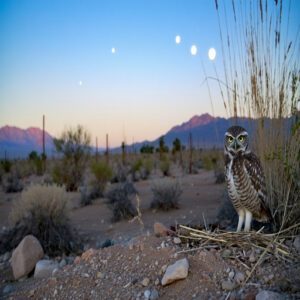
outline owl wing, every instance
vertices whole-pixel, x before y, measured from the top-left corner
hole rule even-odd
[[[256,191],[261,204],[260,211],[261,219],[267,221],[271,221],[272,219],[272,215],[269,208],[267,204],[267,195],[265,179],[264,173],[261,165],[260,161],[256,155],[252,153],[250,153],[245,156],[245,167],[253,186]]]

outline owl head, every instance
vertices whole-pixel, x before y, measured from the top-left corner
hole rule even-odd
[[[230,152],[233,155],[247,151],[248,145],[248,134],[246,130],[243,127],[239,126],[233,126],[229,128],[228,129],[225,134],[224,146],[226,152]]]

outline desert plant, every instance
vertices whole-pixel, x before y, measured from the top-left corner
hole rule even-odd
[[[28,157],[29,162],[32,164],[33,164],[35,174],[39,175],[43,175],[44,171],[43,159],[41,155],[40,157],[36,151],[31,151]]]
[[[167,157],[163,157],[160,161],[159,163],[159,167],[164,176],[169,176],[170,174],[170,162]]]
[[[143,161],[141,159],[137,159],[133,164],[131,168],[131,173],[133,182],[134,181],[138,181],[137,174],[139,172],[140,172],[143,165]]]
[[[141,174],[141,179],[143,180],[147,180],[149,177],[152,171],[153,167],[153,162],[150,158],[143,160],[143,165],[140,172]]]
[[[135,208],[130,198],[130,195],[138,193],[136,191],[136,190],[131,182],[126,182],[122,183],[119,183],[112,187],[111,188],[106,194],[108,207],[112,210],[113,216],[111,221],[116,222],[122,219],[126,219],[134,217],[137,213]]]
[[[79,241],[69,224],[68,213],[68,197],[63,187],[54,186],[33,185],[27,190],[22,192],[21,199],[15,202],[10,213],[10,218],[13,226],[2,238],[0,248],[10,250],[18,245],[25,235],[32,234],[40,241],[45,253],[52,256],[75,251],[79,249]]]
[[[6,159],[2,160],[1,161],[1,166],[3,169],[5,173],[9,173],[11,169],[12,165],[12,162],[10,160]]]
[[[77,128],[64,131],[60,139],[54,139],[54,143],[58,154],[62,155],[62,159],[58,161],[53,171],[53,179],[55,183],[61,184],[65,184],[67,191],[76,191],[81,183],[86,166],[88,161],[90,150],[90,135],[82,126],[78,125]]]
[[[3,189],[5,193],[15,193],[20,192],[22,191],[24,186],[23,185],[21,177],[19,171],[18,173],[18,169],[14,168],[15,169],[12,169],[10,173],[4,175],[2,179],[2,183]]]
[[[291,22],[290,18],[291,6],[285,6],[282,1],[271,2],[258,0],[249,2],[232,2],[232,10],[229,14],[215,1],[218,16],[224,69],[225,92],[221,85],[223,78],[218,80],[224,104],[228,112],[234,117],[241,115],[256,118],[258,123],[253,139],[254,149],[262,161],[266,176],[269,204],[278,228],[286,228],[300,220],[300,187],[299,183],[300,165],[300,138],[299,113],[300,84],[299,49],[300,43],[299,34],[292,36],[295,31],[289,31]],[[226,26],[230,23],[234,26]]]
[[[180,197],[182,193],[182,189],[178,181],[174,180],[166,180],[162,181],[153,183],[151,189],[153,193],[153,198],[150,207],[152,208],[164,210],[176,209],[179,208],[179,203]]]
[[[98,162],[93,162],[91,165],[91,170],[94,177],[91,182],[94,187],[98,190],[99,194],[99,196],[102,196],[106,186],[107,182],[109,182],[112,178],[113,173],[111,167],[105,162],[100,161]]]

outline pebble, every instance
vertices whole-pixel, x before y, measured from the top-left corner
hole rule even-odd
[[[150,281],[150,279],[146,277],[146,278],[143,279],[142,284],[145,288],[146,287],[149,285]]]
[[[8,294],[12,292],[13,290],[13,286],[11,285],[6,285],[3,290],[3,294]]]
[[[233,279],[235,275],[234,271],[230,271],[228,276],[229,276],[230,279]]]
[[[66,265],[67,265],[67,263],[65,259],[62,259],[59,264],[59,267],[62,268]]]
[[[160,282],[161,281],[157,278],[155,281],[155,285],[158,286]]]
[[[231,254],[231,250],[229,249],[225,249],[222,253],[222,258],[228,258]]]
[[[298,235],[294,240],[293,244],[295,248],[299,253],[300,251],[300,235]]]
[[[271,291],[270,291],[265,290],[261,291],[256,295],[255,300],[282,300],[286,298],[281,295],[281,294]]]
[[[245,278],[245,277],[244,273],[240,272],[237,272],[235,276],[235,280],[237,284],[242,284],[244,282]]]
[[[229,280],[223,280],[221,286],[222,284],[222,289],[225,290],[231,291],[232,290],[235,288],[235,283]]]
[[[148,300],[149,298],[150,300],[151,291],[150,290],[146,290],[144,293],[144,298]]]
[[[256,260],[255,253],[256,252],[252,251],[249,257],[249,261],[252,263],[254,263]]]
[[[104,279],[105,275],[101,272],[97,272],[97,278]]]
[[[175,242],[173,243],[177,245],[181,244],[181,239],[178,237],[174,237],[173,242]]]
[[[154,288],[151,290],[150,299],[151,300],[155,300],[159,299],[159,295],[158,291]]]
[[[180,279],[185,279],[188,275],[189,263],[186,257],[177,261],[173,264],[167,267],[166,271],[161,281],[162,285],[164,286],[173,282]]]

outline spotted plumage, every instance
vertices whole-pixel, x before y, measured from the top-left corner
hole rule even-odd
[[[248,147],[249,142],[247,130],[239,126],[231,126],[225,134],[224,147],[226,180],[228,189],[229,196],[239,216],[237,231],[241,231],[242,226],[245,223],[244,231],[250,231],[252,218],[262,222],[268,222],[272,220],[272,217],[269,209],[267,205],[267,195],[263,170],[259,160],[255,154],[250,151]]]

